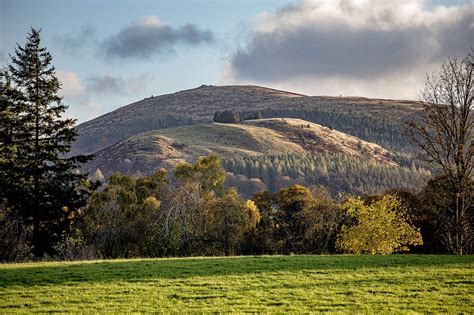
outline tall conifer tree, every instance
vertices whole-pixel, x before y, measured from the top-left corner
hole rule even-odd
[[[61,85],[55,74],[55,68],[51,65],[52,57],[45,47],[40,46],[40,30],[31,29],[24,47],[17,45],[15,52],[11,57],[11,64],[1,71],[0,100],[0,197],[12,214],[21,219],[23,224],[31,226],[33,230],[32,245],[37,256],[52,252],[53,245],[63,233],[67,232],[74,218],[85,204],[94,186],[82,175],[76,172],[79,164],[89,160],[90,156],[67,157],[72,142],[77,135],[74,119],[61,117],[67,108],[58,94]]]

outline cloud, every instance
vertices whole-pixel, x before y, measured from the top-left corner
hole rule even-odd
[[[61,84],[61,89],[60,94],[65,97],[77,96],[82,94],[86,90],[81,80],[78,75],[74,72],[65,70],[56,70],[56,74]]]
[[[236,50],[230,58],[225,77],[236,82],[266,83],[286,87],[295,85],[300,92],[337,94],[360,93],[367,96],[415,97],[418,90],[413,88],[413,82],[423,81],[424,74],[449,56],[464,56],[474,41],[474,24],[472,18],[472,7],[467,5],[450,7],[440,6],[429,9],[423,0],[390,1],[376,0],[322,0],[318,1],[308,1],[283,7],[273,14],[264,13],[256,18],[254,34],[250,41],[243,47]]]
[[[134,78],[130,78],[126,79],[119,77],[107,75],[90,76],[87,81],[87,88],[91,93],[100,94],[121,94],[138,93],[142,92],[146,89],[146,85],[150,78],[144,75]]]
[[[212,32],[208,30],[201,30],[196,25],[190,24],[175,28],[164,22],[155,16],[149,16],[136,21],[116,34],[105,40],[102,44],[102,50],[107,57],[130,58],[149,58],[155,54],[166,54],[174,51],[175,46],[179,44],[195,45],[204,44],[210,44],[214,42],[214,36]]]
[[[93,27],[89,26],[83,26],[79,32],[71,34],[63,35],[58,35],[53,39],[56,44],[65,50],[74,52],[74,51],[88,45],[93,45],[97,44],[96,35],[96,31]]]
[[[63,102],[70,107],[65,116],[76,118],[81,122],[87,120],[104,113],[110,110],[111,105],[116,105],[116,103],[124,102],[140,98],[146,92],[147,84],[152,78],[147,75],[141,75],[136,77],[124,78],[107,74],[105,75],[95,75],[87,77],[83,80],[74,72],[66,70],[57,70],[56,74],[61,84],[61,89],[59,94],[64,97]]]

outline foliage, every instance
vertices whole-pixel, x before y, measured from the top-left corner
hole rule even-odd
[[[238,113],[234,111],[230,110],[227,110],[223,111],[216,111],[214,115],[213,121],[215,122],[222,123],[235,123],[240,122],[240,117]]]
[[[107,258],[128,257],[157,256],[238,254],[241,250],[243,235],[248,230],[254,228],[259,219],[258,208],[251,202],[244,199],[233,189],[223,190],[224,173],[217,156],[210,156],[199,160],[192,164],[179,164],[173,173],[178,181],[175,186],[170,185],[166,172],[162,169],[153,175],[135,178],[119,174],[112,175],[108,180],[108,184],[103,191],[97,192],[93,195],[84,217],[83,231],[88,245],[94,246],[99,256]]]
[[[408,245],[413,245],[422,244],[422,240],[420,231],[409,223],[399,198],[392,195],[385,195],[380,199],[367,204],[360,198],[353,197],[349,197],[343,205],[352,224],[343,225],[337,240],[337,247],[346,252],[358,254],[366,253],[371,254],[390,254],[397,251],[408,251]]]
[[[4,203],[0,203],[0,262],[11,262],[29,260],[33,258],[32,252],[31,237],[32,230],[31,226],[24,225],[20,219],[15,216],[11,209],[7,208]]]
[[[256,226],[247,236],[247,244],[246,253],[261,254],[304,253],[323,253],[334,252],[334,245],[342,214],[341,208],[326,190],[322,188],[309,189],[299,185],[294,185],[286,189],[281,189],[275,193],[261,192],[254,195],[252,199],[259,209],[260,215],[260,220]]]
[[[153,256],[163,253],[158,244],[154,243],[154,236],[157,232],[157,221],[160,215],[160,200],[168,190],[168,184],[163,171],[158,171],[153,175],[135,179],[127,175],[113,174],[108,180],[108,184],[103,191],[99,191],[93,194],[89,205],[84,216],[82,228],[87,244],[94,247],[100,256],[109,258],[147,256]]]
[[[200,159],[193,165],[184,162],[177,165],[173,175],[179,180],[185,182],[194,181],[200,183],[200,188],[206,191],[214,191],[222,189],[225,178],[225,173],[221,165],[219,157],[215,155],[211,155]]]
[[[456,198],[454,197],[458,192],[449,179],[445,176],[439,176],[430,180],[421,194],[424,212],[430,219],[430,225],[434,232],[434,240],[439,252],[456,253],[460,253],[459,250],[462,249],[462,253],[467,254],[472,253],[474,249],[474,181],[468,179],[462,197],[467,206],[465,210],[460,212],[456,215],[455,211],[456,207]]]
[[[351,157],[343,154],[318,152],[303,154],[281,154],[269,156],[254,156],[244,157],[240,156],[230,159],[225,159],[221,162],[228,173],[228,181],[241,193],[248,196],[263,190],[274,191],[295,184],[307,186],[325,186],[332,194],[336,195],[341,192],[355,194],[378,194],[393,188],[403,188],[415,191],[424,184],[430,174],[428,170],[410,160],[399,160],[400,166],[384,165],[374,160]]]
[[[95,187],[85,176],[75,172],[80,163],[87,161],[90,157],[86,156],[66,157],[76,136],[75,120],[61,117],[67,107],[61,101],[58,95],[60,84],[55,74],[55,69],[51,64],[52,58],[46,48],[41,47],[39,30],[31,29],[24,47],[18,45],[8,67],[0,72],[0,118],[0,198],[4,200],[11,213],[26,228],[32,227],[31,243],[37,258],[45,254],[54,254],[53,246],[63,233],[67,233]]]

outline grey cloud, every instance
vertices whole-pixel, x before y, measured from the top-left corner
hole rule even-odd
[[[142,76],[135,78],[124,79],[124,78],[108,75],[100,75],[98,76],[93,76],[87,79],[87,91],[97,94],[116,95],[120,95],[137,92],[135,93],[143,92],[146,88],[146,84],[151,79],[146,76]]]
[[[375,79],[394,72],[411,70],[419,65],[439,62],[448,56],[464,56],[474,43],[474,29],[472,25],[472,14],[468,9],[454,21],[435,24],[429,27],[421,25],[410,27],[394,27],[384,30],[375,28],[351,28],[346,25],[334,23],[325,25],[317,25],[313,21],[293,27],[278,27],[269,32],[257,32],[245,48],[235,51],[230,60],[231,69],[234,79],[262,81],[281,81],[295,78],[335,76],[362,79]],[[301,9],[294,6],[288,6],[280,10],[277,14],[288,14],[292,10]]]
[[[132,24],[118,33],[105,40],[102,44],[102,50],[107,57],[132,58],[148,58],[155,54],[166,54],[174,51],[176,45],[181,44],[193,45],[206,44],[210,44],[214,42],[214,36],[212,32],[208,30],[202,30],[195,25],[189,24],[176,28],[174,28],[169,25],[162,23],[148,23],[139,21]]]
[[[89,26],[84,26],[79,32],[72,34],[63,35],[59,35],[54,38],[54,42],[64,50],[75,51],[75,50],[88,45],[94,44],[97,42],[96,37],[96,31],[93,27]]]

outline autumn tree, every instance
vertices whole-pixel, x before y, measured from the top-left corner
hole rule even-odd
[[[277,224],[276,237],[281,243],[283,253],[298,252],[304,241],[304,229],[305,225],[304,220],[304,214],[310,209],[314,207],[315,201],[314,197],[309,189],[300,185],[293,185],[286,189],[282,189],[277,192],[276,197],[277,212],[275,218]]]
[[[449,58],[441,67],[437,73],[427,76],[422,94],[423,109],[420,113],[420,120],[410,122],[410,132],[413,140],[422,150],[426,160],[437,172],[437,176],[442,176],[449,187],[451,202],[446,203],[446,208],[437,210],[438,219],[442,223],[440,232],[444,235],[443,242],[449,252],[460,254],[465,253],[466,249],[472,246],[473,221],[473,208],[471,187],[474,163],[473,158],[474,150],[473,131],[474,123],[472,115],[472,104],[474,96],[474,82],[473,78],[474,66],[474,50],[463,59]]]
[[[255,229],[246,234],[247,246],[245,253],[252,254],[297,253],[325,253],[334,251],[337,232],[343,215],[343,210],[325,189],[321,187],[316,187],[309,189],[300,185],[294,185],[273,193],[266,191],[255,194],[252,198],[259,210],[260,219]]]
[[[162,242],[160,221],[162,216],[161,203],[169,193],[169,185],[165,171],[160,170],[151,175],[135,178],[115,173],[108,178],[106,187],[101,191],[95,192],[92,196],[81,223],[82,234],[85,238],[85,244],[93,247],[101,257],[110,258],[152,256],[168,253]]]
[[[357,254],[389,254],[399,251],[409,251],[408,245],[417,245],[422,244],[420,230],[411,225],[407,217],[405,211],[398,197],[391,195],[385,195],[381,199],[370,202],[367,205],[361,197],[349,197],[343,206],[347,213],[349,224],[343,225],[337,240],[337,247],[341,250],[345,252]]]
[[[239,246],[243,239],[244,233],[250,229],[254,228],[260,219],[260,215],[258,209],[253,201],[249,200],[245,201],[245,199],[238,195],[236,190],[232,188],[225,192],[223,196],[215,198],[208,205],[206,211],[206,224],[209,232],[208,239],[215,242],[225,255],[236,254]]]
[[[84,207],[89,196],[94,187],[85,176],[75,172],[81,163],[86,162],[90,157],[86,156],[66,157],[77,134],[74,120],[62,116],[67,108],[58,94],[61,86],[56,76],[51,56],[47,49],[41,46],[40,30],[31,29],[24,47],[18,45],[9,65],[0,71],[0,198],[13,216],[20,219],[23,225],[32,227],[32,243],[36,257],[53,253],[53,244],[58,241],[61,235],[68,232],[71,224],[80,209]]]
[[[221,165],[220,158],[216,155],[212,155],[198,159],[195,164],[191,164],[184,162],[178,164],[173,173],[176,178],[182,182],[194,182],[199,184],[201,190],[208,191],[222,192],[223,186],[225,179],[225,172]]]

